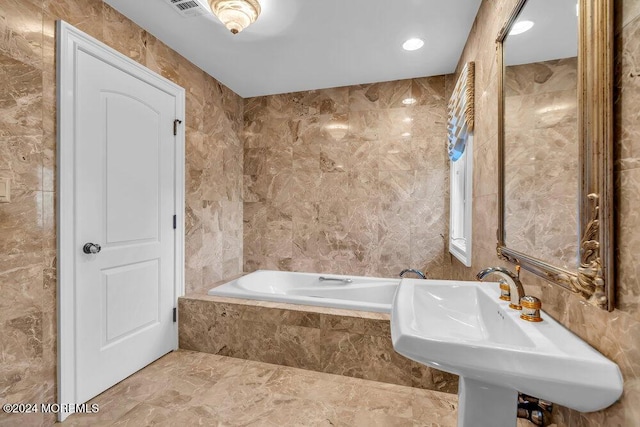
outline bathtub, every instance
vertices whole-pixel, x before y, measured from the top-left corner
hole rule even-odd
[[[393,299],[401,279],[363,277],[326,274],[305,273],[259,270],[208,290],[208,295],[258,300],[367,311],[390,313]]]

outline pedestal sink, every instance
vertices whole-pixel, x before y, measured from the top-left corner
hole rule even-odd
[[[520,311],[508,308],[508,302],[499,300],[499,283],[403,279],[396,293],[392,309],[391,331],[394,348],[399,353],[416,361],[460,376],[458,420],[458,427],[515,427],[517,418],[517,393],[521,392],[583,412],[596,411],[607,407],[616,401],[622,393],[622,378],[619,367],[543,312],[543,322],[533,323],[520,319]]]

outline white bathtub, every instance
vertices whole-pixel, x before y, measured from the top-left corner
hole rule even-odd
[[[288,303],[389,313],[394,296],[401,279],[378,278],[355,276],[259,270],[209,290],[209,295]]]

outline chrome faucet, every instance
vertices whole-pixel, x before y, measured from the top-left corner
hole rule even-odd
[[[482,280],[487,276],[493,274],[497,275],[502,279],[499,281],[509,284],[510,300],[509,307],[514,309],[521,310],[522,308],[520,301],[525,295],[523,286],[518,276],[506,268],[500,267],[490,267],[479,272],[476,277],[478,280]]]
[[[426,279],[426,274],[416,269],[405,269],[401,271],[399,275],[400,277],[404,277],[404,274],[409,273],[413,273],[421,277],[422,279]]]

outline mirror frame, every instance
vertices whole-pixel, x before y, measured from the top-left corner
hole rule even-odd
[[[527,0],[518,0],[517,4],[497,37],[498,83],[498,151],[499,173],[497,254],[499,258],[516,264],[552,283],[559,285],[581,295],[591,304],[610,311],[614,308],[614,248],[613,127],[613,69],[614,31],[613,0],[579,0],[578,45],[578,102],[579,192],[578,233],[580,237],[578,259],[579,265],[575,271],[569,271],[508,247],[505,242],[505,205],[504,72],[503,42]]]

